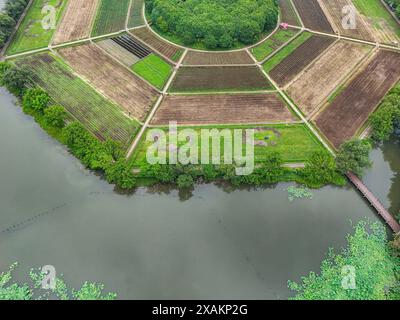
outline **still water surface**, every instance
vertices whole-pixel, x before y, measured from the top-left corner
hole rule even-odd
[[[23,281],[29,268],[52,264],[72,286],[77,287],[85,280],[103,282],[108,290],[117,292],[120,298],[151,299],[204,298],[285,299],[292,293],[287,289],[287,279],[297,280],[311,270],[317,270],[329,247],[339,248],[345,244],[345,235],[351,231],[350,220],[356,222],[365,217],[376,220],[376,215],[354,189],[328,187],[315,191],[313,200],[288,201],[286,189],[290,184],[281,184],[265,190],[225,190],[213,185],[198,185],[189,200],[183,201],[174,189],[168,193],[140,189],[133,195],[121,195],[114,192],[112,187],[91,172],[87,170],[58,143],[46,135],[34,122],[12,103],[13,98],[0,88],[0,270],[4,270],[16,260],[20,263],[16,278]],[[377,163],[366,179],[378,192],[385,204],[399,208],[399,203],[395,196],[399,189],[399,181],[394,178],[394,171],[399,169],[399,147],[394,146],[373,151]],[[392,180],[395,188],[391,190]]]

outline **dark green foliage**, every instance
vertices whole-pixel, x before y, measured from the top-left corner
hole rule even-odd
[[[350,171],[360,177],[363,175],[364,169],[371,167],[372,164],[369,157],[369,154],[371,150],[371,145],[369,141],[365,140],[354,139],[346,142],[341,146],[336,159],[336,163],[339,170],[344,174]]]
[[[21,68],[13,65],[3,64],[0,70],[0,84],[4,86],[12,93],[18,97],[22,97],[25,91],[29,87],[33,85],[31,80],[32,74],[30,70],[26,68]]]
[[[334,157],[326,151],[317,151],[312,154],[303,171],[303,175],[306,183],[309,186],[318,186],[328,184],[334,181],[344,181],[344,177],[338,171]]]
[[[60,106],[54,105],[56,106],[51,106],[45,109],[44,112],[44,118],[45,120],[47,125],[58,128],[63,128],[65,125],[65,120],[67,116],[67,114],[65,110],[62,106]]]
[[[370,121],[372,128],[372,134],[371,138],[376,142],[383,142],[387,141],[391,138],[392,134],[396,133],[396,127],[400,120],[400,86],[397,86],[388,93],[385,98],[378,110],[370,116]]]
[[[63,129],[63,139],[71,152],[88,168],[94,170],[99,170],[105,173],[106,180],[111,183],[115,184],[122,189],[133,189],[136,185],[136,181],[130,165],[122,156],[122,150],[118,150],[119,146],[118,144],[107,141],[106,143],[102,143],[89,133],[86,130],[82,125],[74,121]]]
[[[400,0],[384,0],[391,8],[396,15],[400,18]]]
[[[303,277],[300,284],[289,281],[289,288],[297,292],[294,299],[299,300],[372,300],[399,299],[399,285],[398,278],[400,275],[400,258],[394,254],[393,250],[388,244],[385,227],[379,223],[360,222],[355,228],[353,233],[347,237],[347,247],[337,254],[330,250],[327,259],[322,262],[320,273],[311,272],[307,277]],[[350,274],[351,267],[354,272],[355,288],[352,289],[345,285],[349,283],[345,277]]]
[[[50,97],[49,96],[46,92],[39,88],[31,88],[25,91],[23,98],[22,103],[23,108],[27,110],[32,109],[38,112],[43,113],[46,108],[47,108],[50,101]]]
[[[194,183],[194,181],[191,175],[185,174],[181,174],[183,175],[179,175],[177,180],[177,184],[179,188],[185,189],[193,187]]]
[[[177,0],[146,0],[146,8],[151,18],[155,25],[160,31],[170,33],[180,37],[185,44],[190,45],[196,42],[202,42],[207,48],[212,49],[219,47],[224,48],[229,48],[233,46],[236,40],[246,44],[254,43],[260,36],[262,32],[271,30],[277,25],[279,8],[276,0],[189,0],[185,1]]]
[[[4,11],[0,13],[0,49],[3,47],[11,35],[16,25],[19,18],[28,4],[30,0],[8,0],[5,5]]]

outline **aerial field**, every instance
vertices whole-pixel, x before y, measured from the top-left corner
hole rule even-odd
[[[317,0],[292,0],[303,22],[306,27],[312,30],[329,33],[333,33],[334,32],[328,20],[320,6]]]
[[[254,64],[254,62],[247,52],[243,50],[244,51],[224,52],[210,52],[188,51],[183,61],[183,65],[231,65],[250,64]]]
[[[272,88],[265,76],[261,72],[257,66],[222,66],[218,67],[180,67],[171,86],[170,92],[213,92],[236,91],[256,91],[272,89]]]
[[[55,34],[53,41],[54,44],[58,44],[81,39],[87,38],[90,36],[92,23],[96,15],[96,10],[99,0],[74,0],[72,1],[68,1],[66,9],[61,22]]]
[[[124,34],[117,37],[111,38],[111,40],[117,43],[117,44],[125,49],[135,56],[139,59],[146,58],[149,54],[153,53],[152,52],[149,48],[145,46],[139,41],[129,34]]]
[[[139,124],[125,116],[118,107],[103,97],[85,82],[78,77],[63,63],[49,54],[41,54],[18,59],[17,64],[21,66],[25,66],[31,69],[34,73],[33,81],[47,92],[55,103],[62,105],[69,113],[86,127],[91,132],[101,140],[108,138],[119,141],[125,146],[129,143],[138,127]]]
[[[362,71],[360,71],[330,105],[317,116],[316,123],[320,129],[337,149],[343,142],[353,137],[359,129],[365,122],[387,92],[400,78],[400,54],[392,51],[381,50],[373,58]]]
[[[120,64],[110,57],[94,44],[80,46],[67,48],[59,50],[60,55],[70,64],[75,71],[89,81],[99,90],[110,99],[123,108],[129,115],[134,117],[139,120],[143,120],[157,97],[157,91]]]
[[[144,58],[132,66],[132,70],[146,80],[159,89],[162,90],[172,73],[172,66],[164,60],[158,56],[154,54],[150,54],[150,55]]]
[[[287,108],[281,98],[274,92],[269,94],[240,94],[218,95],[190,95],[186,96],[180,95],[172,95],[166,96],[154,117],[151,123],[157,125],[163,125],[167,124],[171,121],[178,121],[178,124],[243,124],[247,123],[251,124],[262,123],[291,122],[298,120]]]
[[[269,73],[273,80],[277,82],[281,86],[287,85],[289,82],[295,78],[297,74],[298,74],[331,45],[336,39],[328,37],[313,35],[289,55],[284,59],[278,65],[272,69]]]
[[[178,133],[184,129],[192,129],[198,134],[199,140],[199,154],[201,154],[201,130],[204,129],[230,130],[233,137],[233,130],[238,129],[253,129],[255,134],[254,149],[255,163],[260,163],[266,159],[268,155],[277,152],[281,154],[284,162],[291,163],[297,163],[307,161],[313,152],[323,150],[322,146],[312,134],[308,130],[304,124],[275,125],[264,126],[246,126],[242,125],[228,126],[207,126],[178,128]],[[131,159],[137,167],[149,165],[146,157],[148,148],[154,143],[151,141],[146,141],[147,131]],[[220,145],[221,147],[220,151],[221,159],[223,159],[224,153],[224,138],[221,136]],[[244,134],[243,139],[243,154],[245,154],[246,145],[250,142],[246,142],[246,137]],[[210,137],[209,142],[210,161],[212,158],[212,140]],[[161,127],[157,129],[164,130],[166,135],[165,142],[169,142],[167,129]],[[178,142],[178,149],[188,142]],[[161,150],[162,153],[166,152],[168,158],[168,150]]]
[[[298,17],[292,5],[290,0],[278,0],[279,3],[281,11],[281,22],[291,24],[289,25],[299,26],[301,25],[299,21]]]
[[[299,31],[295,29],[289,28],[285,30],[280,28],[272,35],[272,36],[253,48],[251,48],[251,52],[257,61],[261,61],[268,57],[271,54],[289,40],[296,35]]]
[[[10,55],[40,48],[48,46],[54,33],[54,29],[51,28],[47,30],[43,28],[42,21],[47,23],[50,21],[45,17],[49,17],[49,12],[46,11],[42,14],[42,10],[46,5],[55,8],[56,18],[56,24],[57,24],[61,16],[67,2],[66,0],[34,0],[22,22],[15,35],[10,45],[7,50],[7,54]]]
[[[400,28],[398,23],[384,6],[380,0],[353,0],[354,5],[367,21],[371,27],[374,33],[375,37],[378,42],[385,43],[393,45],[397,45],[400,41]]]
[[[112,0],[100,0],[97,13],[92,32],[92,36],[97,36],[111,33],[120,31],[125,29],[125,25],[130,4],[130,0],[120,0],[116,1]]]
[[[152,32],[146,27],[142,27],[144,28],[140,28],[132,30],[131,33],[146,44],[157,51],[161,54],[175,62],[179,60],[183,52],[183,50],[178,47],[167,42],[163,40]]]
[[[319,0],[322,8],[326,9],[326,13],[330,16],[336,30],[342,35],[359,39],[370,41],[374,41],[375,38],[373,34],[372,30],[365,17],[359,14],[359,13],[354,6],[351,0]],[[343,16],[342,9],[347,6],[351,6],[355,9],[356,15],[356,29],[344,29],[342,22]]]
[[[131,28],[140,26],[145,24],[145,22],[142,13],[144,4],[144,0],[133,0],[132,5],[130,10],[130,14],[128,23],[128,27]]]
[[[309,67],[305,70],[303,74],[292,83],[287,89],[289,95],[300,108],[305,115],[310,115],[316,110],[345,79],[349,74],[367,54],[373,48],[371,47],[347,41],[339,41],[330,48],[318,59]]]
[[[112,39],[107,39],[100,41],[96,42],[96,46],[97,45],[111,55],[116,59],[125,65],[125,66],[130,67],[140,60],[137,56],[133,54],[129,51],[120,45]]]

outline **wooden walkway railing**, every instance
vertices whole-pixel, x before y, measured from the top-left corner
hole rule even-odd
[[[355,174],[349,172],[347,175],[348,178],[353,184],[363,195],[370,203],[375,209],[378,213],[392,229],[395,234],[400,233],[400,225],[391,214],[387,211],[383,205],[366,186]]]

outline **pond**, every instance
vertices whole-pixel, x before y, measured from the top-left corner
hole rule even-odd
[[[350,219],[354,223],[366,217],[374,221],[379,219],[354,189],[349,186],[343,188],[327,187],[313,192],[313,199],[289,201],[287,189],[291,184],[282,184],[269,188],[254,190],[231,190],[210,184],[197,186],[188,200],[183,201],[176,190],[140,189],[132,195],[122,195],[114,192],[113,187],[85,168],[57,142],[48,136],[13,103],[13,97],[0,88],[0,204],[0,270],[4,271],[12,262],[20,262],[16,275],[18,280],[25,280],[29,268],[52,264],[70,285],[77,287],[86,280],[104,283],[107,290],[117,292],[120,298],[145,299],[285,299],[292,294],[287,287],[287,280],[299,280],[301,276],[312,270],[317,271],[329,247],[339,248],[345,244],[345,235],[351,231]],[[398,207],[399,180],[394,177],[399,168],[399,147],[390,145],[372,153],[376,163],[365,179],[388,206]]]

